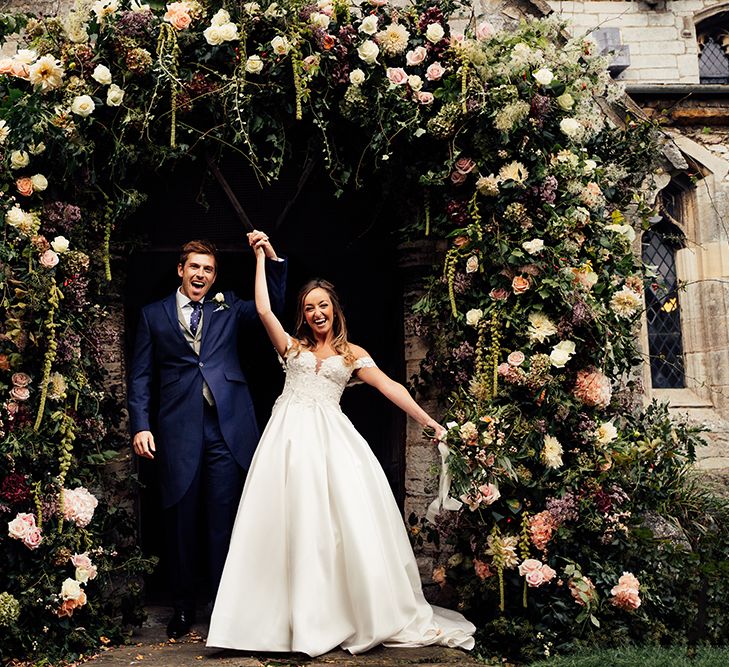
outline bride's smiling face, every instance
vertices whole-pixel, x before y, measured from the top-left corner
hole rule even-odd
[[[306,322],[312,331],[317,337],[326,336],[331,332],[333,326],[334,312],[331,299],[327,291],[321,288],[316,288],[307,293],[303,301],[303,309]]]

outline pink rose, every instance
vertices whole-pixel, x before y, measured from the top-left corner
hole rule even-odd
[[[57,253],[50,249],[42,253],[40,257],[40,262],[43,267],[48,268],[52,268],[56,266],[59,261],[59,257]]]
[[[546,564],[544,564],[541,571],[546,583],[550,582],[556,575],[556,571]]]
[[[416,66],[421,64],[425,59],[427,54],[427,50],[423,46],[419,46],[414,49],[406,53],[406,62],[408,66]]]
[[[479,487],[480,496],[481,502],[488,506],[492,504],[498,500],[501,495],[499,490],[497,486],[493,484],[486,484]]]
[[[522,294],[530,288],[531,284],[529,278],[522,276],[515,276],[512,281],[512,290],[514,294]]]
[[[523,363],[525,359],[525,355],[520,351],[514,351],[507,357],[507,361],[510,365],[515,367],[519,366]]]
[[[498,365],[497,371],[499,375],[503,376],[509,373],[510,369],[510,367],[508,363],[502,363]]]
[[[498,301],[507,299],[509,294],[505,288],[495,288],[490,291],[489,296],[493,299]]]
[[[426,77],[429,81],[433,81],[440,80],[445,72],[445,68],[438,62],[434,62],[427,68],[426,73]]]
[[[27,534],[23,540],[23,544],[27,547],[32,550],[36,549],[40,544],[42,540],[42,536],[41,531],[36,525],[28,530]]]
[[[491,38],[495,34],[495,30],[492,24],[486,21],[482,21],[476,28],[476,39],[479,41],[485,41]]]
[[[311,71],[320,65],[320,57],[315,54],[311,54],[302,60],[303,69],[307,72]]]
[[[386,75],[388,79],[392,84],[397,85],[403,85],[407,83],[408,79],[408,75],[403,68],[393,68],[391,67],[386,69]]]
[[[476,164],[472,159],[465,157],[461,157],[455,162],[454,168],[458,171],[464,174],[468,174],[475,168]]]
[[[31,378],[28,374],[20,372],[12,374],[11,380],[13,385],[20,387],[25,387],[29,385],[31,381]]]
[[[526,573],[525,579],[529,587],[539,587],[545,583],[545,579],[541,569],[536,569],[538,570],[533,570]]]
[[[417,94],[417,99],[420,104],[425,105],[431,105],[434,101],[434,96],[431,92],[423,91],[419,91]]]
[[[462,185],[466,181],[467,175],[459,171],[455,170],[451,173],[450,179],[454,185]]]
[[[79,554],[75,554],[70,558],[71,564],[75,567],[81,567],[87,569],[93,567],[92,563],[86,551],[85,553]]]
[[[519,566],[518,570],[520,575],[523,576],[527,573],[542,569],[543,565],[540,560],[534,559],[525,559]]]
[[[19,513],[13,520],[8,523],[8,535],[15,539],[24,540],[28,534],[30,530],[36,528],[35,515],[27,513]]]
[[[8,413],[11,417],[15,415],[18,412],[19,408],[19,404],[14,401],[10,401],[6,403],[5,404],[5,408]]]
[[[23,387],[13,386],[10,391],[10,396],[17,401],[21,401],[22,402],[28,400],[30,396],[30,392],[27,387]]]
[[[454,44],[460,44],[463,42],[465,38],[463,33],[457,32],[451,32],[450,39],[451,43]]]
[[[23,196],[29,196],[33,194],[34,189],[32,181],[30,177],[23,177],[16,180],[16,186],[19,194]]]

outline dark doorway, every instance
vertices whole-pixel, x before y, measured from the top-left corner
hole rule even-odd
[[[286,327],[292,328],[298,288],[311,277],[323,276],[334,283],[344,304],[351,340],[365,347],[384,371],[397,380],[404,381],[402,326],[402,292],[397,271],[394,245],[379,193],[359,191],[335,197],[332,183],[322,169],[306,164],[290,164],[275,184],[262,189],[243,160],[231,157],[218,163],[223,176],[255,227],[268,233],[278,253],[289,258],[287,302],[283,320]],[[252,298],[254,259],[245,242],[245,230],[219,182],[200,161],[180,165],[151,188],[153,195],[130,223],[132,232],[143,241],[129,259],[125,300],[130,351],[141,306],[172,293],[179,284],[176,273],[179,246],[191,238],[209,238],[220,248],[220,271],[213,291],[233,289],[241,298]],[[404,415],[373,389],[358,386],[346,390],[342,402],[343,409],[369,443],[383,467],[400,506],[404,499]],[[248,377],[260,426],[264,426],[285,378],[262,328],[240,339],[240,359]],[[140,542],[146,554],[163,555],[163,531],[155,465],[140,460]],[[149,595],[158,599],[165,588],[163,563],[148,581]]]

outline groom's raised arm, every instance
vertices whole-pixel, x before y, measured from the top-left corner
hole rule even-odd
[[[287,273],[287,261],[277,255],[273,248],[269,243],[266,255],[266,277],[271,305],[271,310],[279,317],[283,311],[285,300]],[[238,301],[238,306],[240,310],[240,315],[243,320],[252,320],[258,318],[254,300]],[[248,234],[248,242],[252,246],[259,240],[268,237],[264,232],[255,231]]]

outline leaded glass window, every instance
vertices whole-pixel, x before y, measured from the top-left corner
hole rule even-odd
[[[729,12],[721,11],[702,21],[696,26],[700,83],[707,84],[729,84]]]
[[[676,268],[676,252],[682,245],[683,237],[679,229],[666,220],[667,215],[644,233],[642,241],[642,254],[644,263],[655,267],[657,277],[646,279],[645,295],[652,387],[657,388],[683,388],[685,384],[683,353],[680,316],[680,306],[678,290],[679,284]],[[667,209],[671,207],[672,200],[667,197],[663,199]]]

